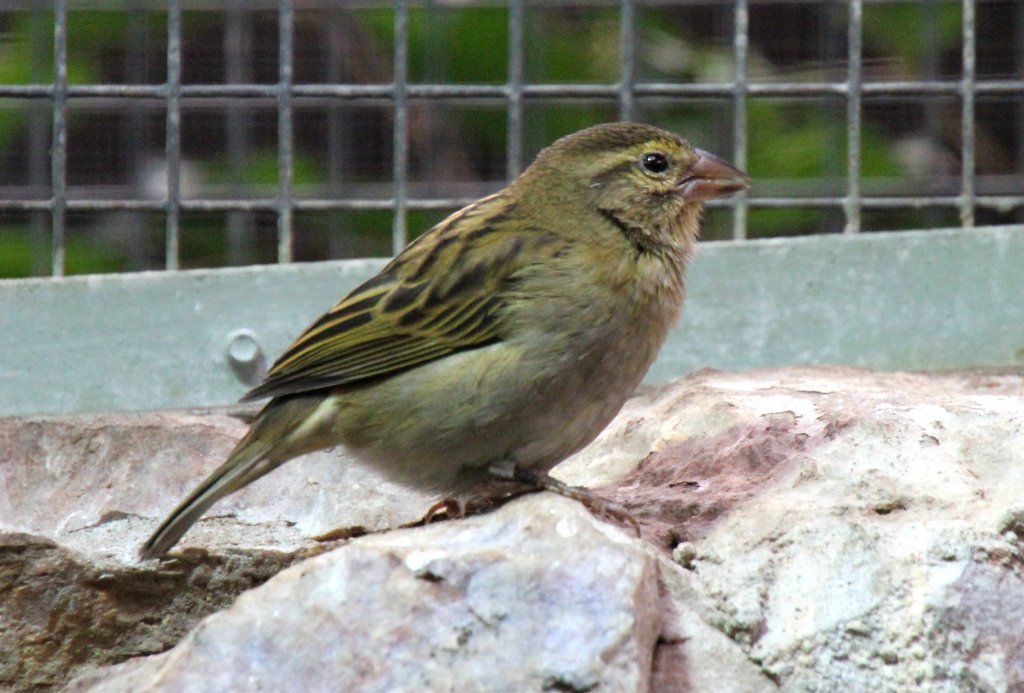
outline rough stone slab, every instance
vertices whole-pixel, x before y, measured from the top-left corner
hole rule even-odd
[[[648,691],[655,643],[662,628],[656,560],[636,541],[593,518],[577,503],[544,495],[516,501],[491,515],[357,539],[340,549],[296,565],[238,599],[232,607],[205,620],[171,651],[131,666],[71,684],[69,691],[181,690],[434,691]]]
[[[245,419],[257,410],[251,407],[232,417],[225,409],[208,412],[161,412],[0,418],[0,531],[31,533],[57,541],[77,551],[126,564],[133,563],[139,546],[156,526],[152,522],[166,516],[189,491],[224,461],[247,427]],[[354,464],[343,448],[306,455],[220,502],[183,540],[180,546],[227,550],[236,547],[288,551],[313,548],[310,538],[339,528],[386,529],[419,519],[436,499],[395,484],[370,468]],[[129,522],[137,518],[149,518],[151,522]]]
[[[653,646],[637,647],[636,671],[647,671],[651,690],[738,691],[782,690],[1005,691],[1024,687],[1024,377],[1010,375],[878,373],[846,368],[800,368],[735,374],[705,371],[658,389],[643,389],[594,443],[556,471],[569,482],[590,485],[627,506],[640,519],[647,552],[617,527],[597,521],[586,532],[615,535],[636,559],[621,574],[656,575],[660,629]],[[166,563],[134,564],[134,552],[161,517],[225,455],[245,425],[227,413],[162,413],[0,420],[0,595],[0,688],[46,690],[101,664],[124,661],[123,667],[79,682],[103,686],[104,676],[152,675],[147,655],[172,647],[194,625],[285,566],[338,545],[313,541],[313,535],[337,526],[380,531],[335,553],[392,557],[392,574],[381,567],[352,579],[370,591],[410,585],[430,596],[423,610],[407,609],[401,629],[432,642],[453,642],[438,613],[466,613],[474,569],[491,566],[489,594],[519,594],[517,578],[568,583],[593,576],[569,541],[559,545],[558,559],[519,574],[498,571],[478,555],[440,581],[407,578],[409,552],[454,554],[463,531],[488,540],[503,556],[517,553],[503,534],[539,529],[532,541],[555,541],[559,524],[532,511],[591,521],[576,505],[555,498],[528,498],[489,515],[396,533],[383,531],[420,514],[433,500],[368,477],[340,451],[294,461],[214,509]],[[383,607],[330,613],[345,628],[374,635],[375,648],[359,650],[379,668],[394,669],[381,622],[371,619]],[[589,681],[579,662],[558,660],[557,671]],[[321,631],[293,629],[264,639],[294,642],[303,632],[317,639]],[[338,575],[318,566],[315,576],[335,575],[315,590],[336,590]],[[254,602],[246,597],[232,608],[251,616]],[[269,625],[282,616],[270,608],[260,616]],[[486,642],[483,629],[466,642]]]
[[[617,481],[604,489],[640,517],[648,541],[672,553],[692,574],[702,617],[737,643],[783,690],[1013,690],[1024,688],[1024,420],[1024,380],[1020,376],[883,374],[847,368],[806,368],[738,374],[707,372],[693,375],[631,404],[592,446],[560,467],[562,477],[576,484],[587,479],[596,464]],[[622,461],[646,447],[649,451],[639,466],[622,476]],[[597,462],[611,459],[611,470]]]
[[[46,691],[64,684],[73,674],[147,653],[159,653],[174,645],[200,618],[230,605],[238,594],[267,580],[297,558],[293,553],[261,552],[212,557],[202,552],[194,552],[160,568],[131,566],[85,557],[44,538],[27,534],[0,533],[0,691]]]
[[[326,451],[295,461],[222,502],[184,538],[171,563],[137,564],[137,551],[150,532],[193,486],[220,464],[246,429],[245,421],[222,412],[160,412],[0,418],[0,690],[45,690],[62,684],[81,670],[171,648],[202,617],[229,605],[239,593],[261,583],[295,561],[330,547],[311,538],[339,527],[359,532],[391,528],[420,517],[433,501],[394,484],[367,469],[350,464],[343,450]]]

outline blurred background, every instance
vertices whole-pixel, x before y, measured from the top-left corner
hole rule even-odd
[[[747,43],[737,43],[736,1],[525,3],[514,20],[503,2],[429,2],[404,4],[365,2],[296,2],[292,13],[273,2],[182,2],[180,18],[180,206],[174,252],[182,269],[272,263],[282,258],[281,214],[288,209],[287,257],[296,261],[391,255],[396,230],[411,240],[464,202],[497,190],[556,137],[624,114],[678,132],[698,145],[745,166],[756,182],[748,200],[709,209],[705,240],[954,227],[965,221],[963,197],[976,225],[1024,223],[1024,3],[1019,0],[864,0],[858,72],[873,88],[859,92],[859,158],[853,163],[857,192],[867,200],[852,229],[844,198],[851,190],[849,95],[841,88],[850,76],[849,3],[832,0],[748,0]],[[66,274],[160,270],[168,264],[167,179],[169,17],[165,2],[70,2],[67,15],[66,199],[108,202],[68,208],[63,240]],[[50,3],[6,1],[0,10],[0,278],[48,275],[53,271],[53,171],[55,15]],[[974,177],[964,186],[964,37],[975,41],[971,79],[996,85],[970,94],[974,107],[968,124]],[[395,76],[402,85],[466,86],[433,96],[426,87],[402,97],[405,152],[396,145]],[[290,31],[292,89],[287,117],[274,86],[281,83],[282,16]],[[682,97],[656,85],[705,85]],[[316,90],[315,85],[350,85],[350,91]],[[392,199],[402,198],[397,228]],[[282,161],[281,134],[292,140]],[[95,95],[78,88],[105,84]],[[963,25],[967,3],[974,26]]]

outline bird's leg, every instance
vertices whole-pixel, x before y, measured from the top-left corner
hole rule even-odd
[[[504,460],[489,467],[490,473],[496,477],[516,482],[530,486],[537,490],[546,490],[580,502],[590,511],[601,517],[609,517],[631,526],[637,537],[642,536],[639,522],[623,505],[603,498],[585,488],[568,485],[543,472],[539,472],[519,465],[510,460]]]
[[[515,497],[538,490],[536,485],[511,478],[508,474],[495,474],[488,468],[490,475],[466,493],[442,499],[430,507],[422,519],[410,526],[426,525],[441,517],[449,519],[458,518],[487,511]]]
[[[580,502],[589,510],[600,517],[607,517],[631,526],[637,536],[641,536],[640,523],[623,505],[603,498],[585,488],[570,486],[548,475],[522,466],[510,459],[502,459],[490,465],[486,471],[493,477],[492,483],[484,483],[467,495],[444,499],[432,505],[423,518],[409,526],[429,524],[443,514],[446,518],[458,518],[490,509],[512,498],[528,493],[546,490]]]

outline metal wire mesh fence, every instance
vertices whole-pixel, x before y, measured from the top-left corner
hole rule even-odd
[[[378,255],[393,253],[445,213],[499,187],[518,173],[538,149],[561,134],[606,119],[642,120],[669,128],[748,169],[756,181],[750,194],[711,208],[705,237],[719,239],[1024,222],[1024,3],[1008,0],[712,0],[561,3],[267,2],[89,2],[5,2],[0,22],[0,277],[246,264]]]

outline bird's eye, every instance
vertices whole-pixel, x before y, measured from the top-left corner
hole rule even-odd
[[[665,173],[668,169],[670,165],[668,157],[664,154],[657,152],[643,154],[641,161],[641,165],[643,169],[651,173],[658,175]]]

